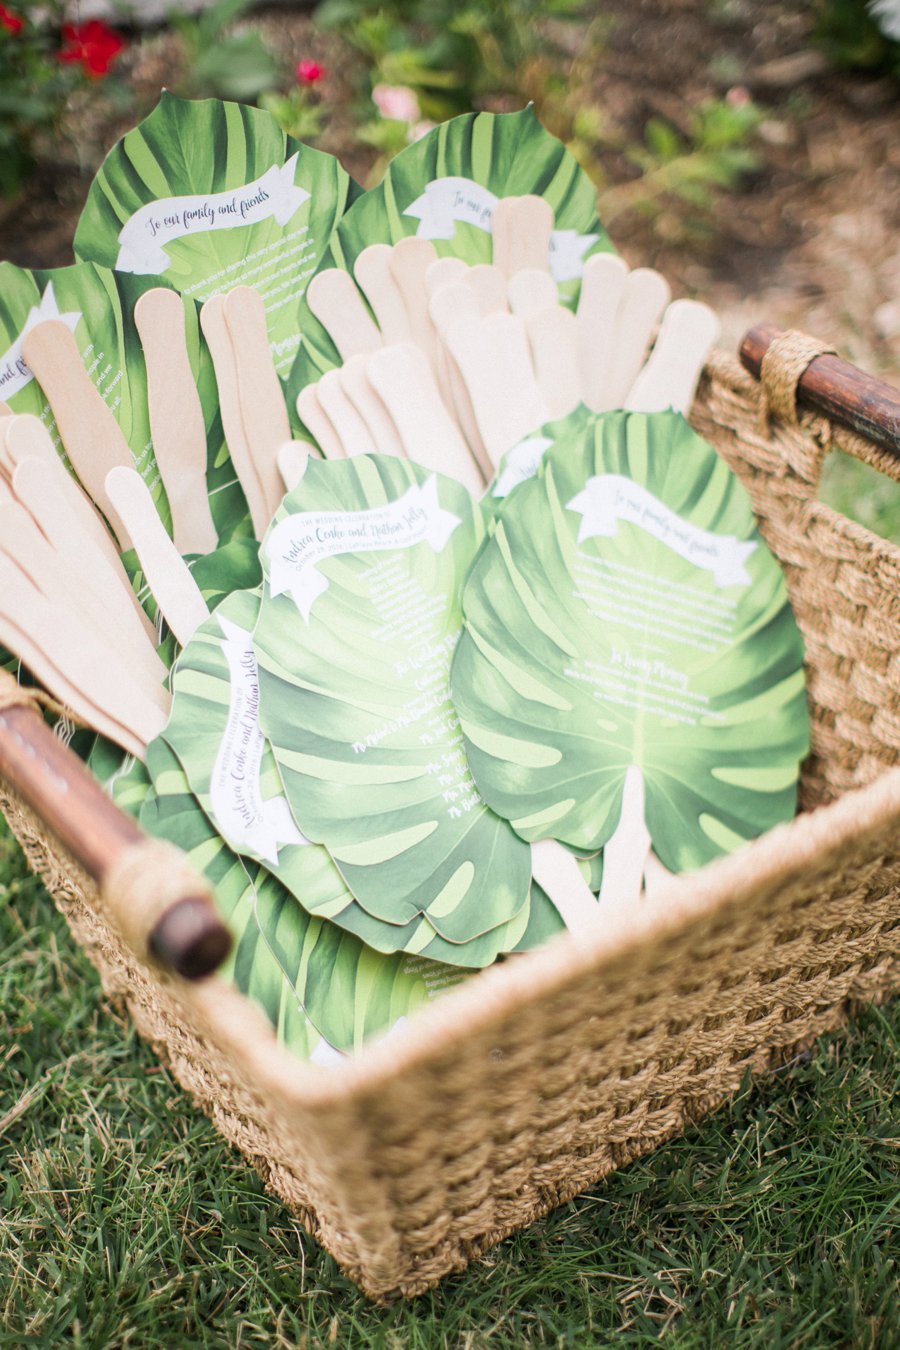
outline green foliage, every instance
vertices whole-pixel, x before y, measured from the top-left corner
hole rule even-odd
[[[319,101],[318,95],[305,86],[300,83],[286,93],[269,88],[258,97],[258,106],[272,115],[286,134],[295,140],[307,143],[314,142],[322,132],[326,110]]]
[[[729,98],[704,100],[693,112],[686,136],[661,118],[650,118],[644,128],[644,142],[621,147],[640,174],[629,181],[600,190],[600,217],[608,224],[628,210],[663,223],[661,233],[671,236],[701,232],[707,228],[709,215],[721,194],[737,191],[744,177],[760,169],[763,159],[753,144],[756,131],[764,112],[747,97],[733,101]]]
[[[176,7],[170,11],[169,22],[181,37],[185,55],[185,72],[176,91],[187,97],[212,97],[254,103],[279,80],[278,62],[258,31],[250,28],[234,32],[231,26],[247,13],[250,0],[217,0],[214,4],[196,16],[186,16]]]
[[[816,9],[816,39],[832,63],[838,68],[888,74],[900,79],[900,42],[889,38],[876,20],[873,6],[868,6],[864,0],[819,0]]]
[[[582,0],[469,0],[461,5],[453,0],[389,0],[323,0],[316,9],[316,22],[344,34],[364,56],[370,68],[373,84],[399,85],[415,90],[424,119],[436,121],[485,105],[485,100],[505,93],[544,101],[547,81],[565,53],[553,23],[580,19],[586,10]]]

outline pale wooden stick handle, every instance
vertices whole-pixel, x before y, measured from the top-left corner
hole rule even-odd
[[[270,347],[264,301],[256,290],[247,286],[238,286],[225,297],[224,316],[235,360],[240,408],[247,445],[263,492],[267,517],[266,527],[280,504],[283,494],[277,466],[277,453],[281,445],[292,438],[281,382],[275,368]]]
[[[532,845],[532,874],[562,916],[568,930],[576,934],[596,930],[600,912],[597,900],[581,873],[577,860],[571,853],[555,840],[545,839]]]
[[[206,485],[207,449],[205,420],[187,349],[183,300],[174,290],[155,288],[144,293],[135,304],[134,319],[141,341],[147,370],[149,415],[154,452],[171,511],[176,548],[183,554],[205,554],[217,548],[217,533],[210,509]]]
[[[74,334],[60,320],[45,320],[30,330],[23,339],[23,354],[49,401],[65,448],[82,484],[110,522],[123,551],[131,547],[131,542],[105,491],[105,475],[115,466],[133,467],[134,460],[122,431],[84,367]]]
[[[245,431],[238,388],[238,374],[237,365],[225,319],[225,296],[217,295],[208,299],[201,309],[201,327],[212,357],[215,371],[225,438],[235,470],[246,498],[256,538],[261,540],[271,518],[263,489]]]
[[[209,614],[208,608],[187,566],[164,529],[149,492],[140,476],[132,469],[116,468],[107,477],[106,489],[134,537],[136,551],[150,588],[169,626],[179,643],[184,647]]]

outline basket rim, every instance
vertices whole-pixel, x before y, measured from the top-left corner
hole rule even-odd
[[[660,962],[671,939],[711,920],[727,923],[731,913],[745,913],[753,898],[822,865],[824,860],[878,839],[891,824],[900,825],[900,768],[890,769],[869,784],[779,826],[694,873],[679,875],[660,886],[654,906],[609,917],[608,924],[588,941],[563,932],[541,948],[486,969],[418,1009],[405,1026],[367,1044],[341,1064],[327,1067],[305,1061],[277,1041],[274,1030],[250,998],[215,977],[178,991],[179,998],[229,1054],[248,1071],[258,1090],[273,1092],[283,1103],[308,1111],[323,1111],[383,1088],[429,1063],[450,1047],[488,1030],[494,1021],[522,1006],[562,992],[571,980],[593,973],[600,978],[633,965],[637,956]]]

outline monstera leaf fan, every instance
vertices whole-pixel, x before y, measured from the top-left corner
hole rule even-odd
[[[514,114],[469,113],[441,124],[392,160],[381,183],[358,199],[342,220],[318,270],[339,267],[355,276],[365,292],[366,284],[356,265],[360,254],[376,245],[391,245],[411,236],[432,242],[439,257],[458,257],[471,266],[496,261],[492,243],[492,215],[502,198],[537,194],[553,209],[553,230],[550,240],[550,267],[562,298],[574,303],[585,260],[594,253],[613,250],[596,214],[596,191],[586,173],[562,144],[542,127],[532,107]],[[306,302],[301,309],[302,345],[286,384],[292,397],[342,361],[336,345]]]
[[[266,584],[253,642],[259,662],[261,722],[274,753],[293,815],[306,836],[327,846],[369,923],[366,939],[380,946],[436,953],[436,934],[442,960],[480,967],[515,947],[533,922],[530,851],[506,823],[485,807],[471,781],[458,725],[448,695],[448,670],[461,623],[461,584],[485,534],[480,511],[462,486],[401,459],[362,457],[332,463],[310,461],[305,475],[278,513],[262,548]]]
[[[259,726],[259,679],[252,639],[260,608],[260,593],[240,590],[230,595],[207,622],[201,624],[179,657],[172,676],[173,710],[160,740],[176,755],[197,804],[231,849],[269,870],[309,914],[331,921],[384,953],[410,949],[429,959],[420,966],[434,980],[439,972],[442,985],[452,982],[451,972],[435,963],[443,959],[455,966],[460,958],[460,948],[417,919],[400,928],[375,920],[354,898],[325,848],[312,846],[294,823],[271,747]],[[534,887],[527,926],[517,945],[522,949],[540,944],[562,927],[555,909]],[[169,755],[161,758],[167,776],[171,768]]]
[[[355,192],[351,180],[335,158],[288,138],[271,115],[248,106],[216,100],[184,101],[164,92],[157,108],[113,148],[94,180],[75,237],[75,255],[127,273],[158,276],[197,302],[245,283],[259,290],[266,304],[270,342],[280,373],[289,368],[299,341],[297,310],[306,284],[326,248],[335,225]]]
[[[651,848],[672,872],[696,868],[794,814],[799,763],[809,748],[801,642],[779,566],[759,535],[747,495],[727,466],[678,414],[610,414],[597,418],[581,410],[545,431],[552,443],[537,477],[515,490],[473,569],[464,594],[465,630],[453,662],[452,689],[476,782],[483,798],[527,840],[555,837],[580,853],[605,848],[601,899],[636,898]]]
[[[449,985],[456,973],[426,962],[415,963],[402,956],[384,957],[333,925],[310,916],[272,875],[262,868],[244,863],[223,841],[195,800],[180,764],[162,738],[149,747],[147,767],[154,783],[140,806],[140,823],[151,833],[176,843],[214,885],[219,912],[235,936],[234,952],[221,975],[233,978],[238,988],[262,1006],[283,1042],[306,1058],[329,1059],[335,1051],[352,1051],[369,1037],[389,1030],[427,999]],[[332,864],[323,848],[307,847],[306,884],[314,894],[331,885]]]
[[[121,276],[100,265],[85,263],[58,269],[30,271],[2,262],[0,272],[0,396],[14,414],[36,414],[57,442],[60,436],[53,410],[54,405],[75,414],[70,387],[57,352],[48,363],[48,385],[44,389],[25,359],[23,349],[32,330],[49,322],[57,341],[71,333],[73,358],[81,361],[122,432],[136,466],[148,483],[163,521],[170,525],[170,516],[152,445],[147,373],[140,339],[133,318],[137,300],[160,282],[156,278]],[[224,449],[213,365],[200,334],[196,305],[184,299],[182,318],[187,352],[201,404],[208,446],[207,478],[213,514],[220,537],[229,538],[244,514],[243,501]]]

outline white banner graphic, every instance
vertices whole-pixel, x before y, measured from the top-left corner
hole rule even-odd
[[[492,495],[497,498],[505,498],[513,489],[536,475],[546,451],[554,443],[549,438],[537,436],[525,439],[510,450],[504,458]]]
[[[80,312],[60,313],[51,282],[49,281],[38,306],[31,308],[19,336],[0,358],[0,397],[6,402],[27,386],[34,377],[22,354],[24,338],[31,329],[44,320],[53,319],[63,322],[73,333],[82,316]]]
[[[592,537],[616,537],[619,521],[625,521],[643,529],[689,562],[711,573],[719,586],[748,585],[751,580],[744,563],[757,547],[755,542],[742,542],[732,535],[722,535],[704,530],[684,520],[644,487],[621,475],[607,474],[591,477],[581,492],[567,504],[567,508],[582,515],[578,537],[579,544]]]
[[[453,532],[461,522],[460,518],[439,506],[437,477],[433,473],[422,486],[414,485],[398,500],[376,508],[358,511],[325,511],[303,512],[288,516],[272,529],[266,542],[266,550],[271,563],[269,586],[273,597],[289,591],[303,617],[308,621],[313,604],[328,588],[328,580],[316,569],[319,563],[335,555],[410,548],[424,540],[436,554],[442,551]]]
[[[144,205],[128,221],[119,233],[120,250],[116,264],[116,270],[140,275],[157,273],[164,274],[171,264],[171,260],[164,250],[164,245],[191,234],[254,225],[273,217],[282,228],[310,197],[311,193],[293,183],[299,154],[295,153],[283,166],[274,165],[260,178],[245,186],[216,193],[164,198]]]
[[[259,725],[259,684],[257,664],[250,633],[220,615],[218,621],[225,638],[222,648],[228,663],[230,679],[230,704],[227,724],[216,757],[210,788],[211,813],[222,837],[238,853],[249,852],[271,865],[277,865],[279,847],[283,845],[307,845],[310,841],[297,829],[284,794],[263,800],[259,773],[266,740]]]
[[[428,239],[453,240],[457,221],[464,222],[487,233],[491,232],[492,214],[500,199],[488,189],[468,178],[448,176],[431,181],[424,191],[402,214],[420,220],[416,236]],[[550,271],[558,284],[582,276],[584,255],[600,236],[594,234],[580,234],[574,230],[554,230],[551,237],[549,256]]]

